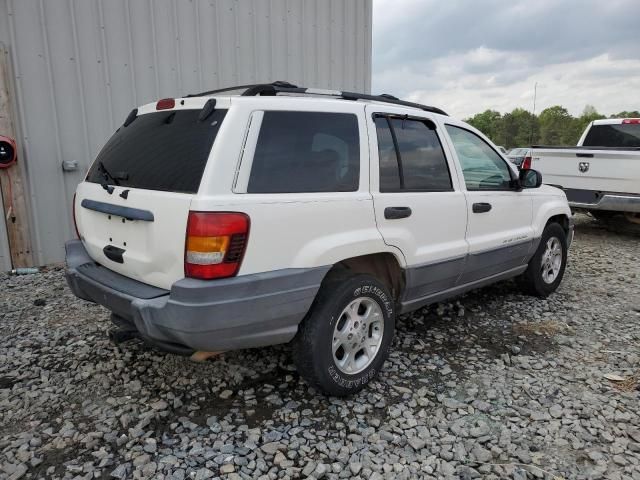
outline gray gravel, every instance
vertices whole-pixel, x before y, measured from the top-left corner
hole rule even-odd
[[[64,282],[62,269],[54,267],[39,275],[0,278],[0,478],[122,478],[197,479],[358,478],[371,480],[421,478],[581,478],[640,479],[640,406],[636,380],[640,380],[640,229],[622,225],[606,226],[580,215],[569,267],[560,290],[546,301],[520,295],[513,282],[505,282],[401,318],[392,354],[380,378],[356,397],[338,400],[317,395],[297,376],[286,346],[231,353],[198,365],[180,357],[158,353],[134,341],[117,348],[107,341],[108,315],[104,309],[73,298]],[[609,380],[604,375],[619,375],[624,381]]]

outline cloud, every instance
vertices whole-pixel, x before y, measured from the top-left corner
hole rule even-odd
[[[604,114],[640,108],[639,88],[640,84],[640,31],[635,24],[640,15],[640,2],[633,0],[610,0],[606,3],[589,0],[540,0],[533,2],[522,0],[503,1],[499,0],[438,2],[430,0],[397,0],[392,3],[380,0],[374,0],[373,91],[390,93],[414,100],[437,105],[462,118],[490,108],[505,112],[517,107],[532,109],[534,83],[538,83],[537,111],[554,104],[562,104],[575,114],[580,113],[586,104],[591,104]]]

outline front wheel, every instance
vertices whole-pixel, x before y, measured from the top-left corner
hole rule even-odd
[[[550,223],[545,227],[537,250],[531,259],[525,272],[517,279],[519,284],[524,291],[529,294],[544,298],[554,292],[558,287],[563,277],[567,261],[567,243],[566,234],[563,228],[557,223]]]
[[[311,310],[300,326],[293,343],[293,357],[299,373],[310,385],[328,395],[345,396],[358,392],[377,375],[387,357],[394,333],[395,316],[393,299],[385,286],[372,276],[359,274],[350,276],[328,279],[322,286]]]

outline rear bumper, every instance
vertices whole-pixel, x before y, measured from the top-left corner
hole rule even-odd
[[[135,328],[145,340],[162,348],[175,351],[186,350],[220,351],[258,347],[288,342],[296,335],[298,325],[309,310],[329,266],[306,269],[290,269],[210,281],[183,279],[173,284],[170,291],[160,289],[123,276],[95,263],[88,255],[80,240],[74,240],[66,243],[67,281],[73,293],[80,298],[103,305]]]
[[[599,210],[640,213],[640,195],[620,193],[610,193],[586,190],[564,189],[570,206],[573,208],[578,208],[588,210]]]

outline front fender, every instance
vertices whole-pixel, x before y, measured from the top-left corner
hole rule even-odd
[[[562,191],[553,187],[546,187],[549,189],[556,190],[561,195],[535,195],[533,199],[534,214],[533,223],[534,232],[536,237],[540,237],[549,219],[554,216],[563,215],[569,220],[572,218],[572,213],[568,203],[566,197]]]

